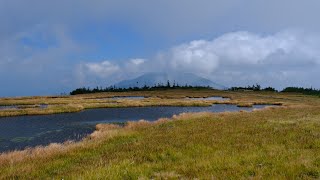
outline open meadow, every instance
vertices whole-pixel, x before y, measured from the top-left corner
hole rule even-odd
[[[193,113],[185,113],[168,118],[163,118],[153,122],[142,121],[134,122],[128,122],[123,126],[112,124],[98,124],[94,133],[79,142],[69,142],[5,153],[0,155],[0,179],[7,179],[133,179],[190,179],[194,178],[207,179],[239,179],[243,178],[266,179],[320,179],[320,98],[316,96],[309,96],[291,93],[259,92],[248,91],[244,92],[238,92],[207,90],[167,90],[165,91],[143,91],[119,93],[103,93],[71,96],[4,98],[0,99],[0,105],[10,105],[25,106],[21,108],[0,111],[0,116],[35,115],[81,111],[85,109],[100,108],[134,107],[151,106],[209,106],[213,104],[234,104],[240,106],[250,106],[259,104],[282,105],[277,107],[269,107],[251,112],[235,112],[211,113],[207,112]],[[231,98],[225,101],[207,100],[192,100],[185,97],[209,97],[218,96]],[[111,99],[115,96],[143,96],[149,98],[139,99]],[[38,108],[43,104],[47,104],[46,108]]]

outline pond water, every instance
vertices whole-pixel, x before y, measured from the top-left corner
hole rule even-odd
[[[4,106],[0,106],[0,110],[5,110],[14,109],[18,109],[18,107],[14,105],[8,105]]]
[[[40,109],[44,109],[48,108],[48,104],[40,104],[39,107]]]
[[[124,123],[128,121],[135,121],[143,119],[153,121],[163,117],[172,117],[173,115],[185,112],[213,112],[236,111],[244,110],[251,111],[255,108],[257,109],[267,107],[264,105],[257,105],[252,108],[244,107],[238,107],[234,105],[217,104],[209,107],[147,107],[125,108],[116,108],[94,109],[86,110],[81,112],[73,113],[58,114],[35,116],[0,117],[0,152],[23,149],[27,147],[32,147],[40,145],[47,145],[54,142],[61,143],[70,140],[76,141],[80,140],[95,130],[95,125],[101,123]]]
[[[136,99],[134,100],[141,99],[145,99],[145,97],[143,96],[116,96],[110,99],[117,99],[115,100],[122,99]]]
[[[0,106],[0,110],[10,110],[19,109],[32,108],[36,108],[45,109],[49,106],[46,104],[40,104],[38,105],[12,105]]]
[[[137,100],[141,99],[145,99],[147,97],[141,96],[114,96],[116,97],[112,97],[98,98],[90,98],[88,99],[101,100],[114,100],[129,99]]]
[[[227,101],[231,99],[229,98],[228,98],[217,96],[213,96],[211,97],[194,98],[190,98],[188,97],[185,99],[192,100],[210,100],[223,101]]]

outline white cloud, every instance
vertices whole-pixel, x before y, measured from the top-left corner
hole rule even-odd
[[[84,71],[86,71],[91,74],[104,78],[108,78],[111,75],[119,71],[120,69],[120,67],[119,66],[108,61],[104,61],[100,63],[88,63],[84,64]]]
[[[187,71],[197,73],[205,74],[209,74],[213,72],[218,66],[219,62],[219,58],[210,48],[210,44],[206,41],[200,40],[198,41],[193,41],[187,44],[184,44],[173,48],[169,53],[170,53],[168,61],[169,61],[169,67],[173,69],[175,71]]]
[[[74,74],[74,78],[79,86],[85,86],[110,85],[124,79],[129,78],[133,76],[139,75],[144,72],[144,70],[147,66],[144,64],[148,61],[145,59],[138,58],[132,59],[120,63],[108,60],[97,62],[82,62],[75,67]]]
[[[174,67],[179,67],[190,66],[194,70],[198,69],[200,71],[209,73],[213,72],[218,67],[223,67],[223,65],[253,65],[269,63],[279,64],[278,60],[285,61],[282,63],[289,63],[286,61],[294,58],[292,57],[300,57],[299,62],[294,62],[303,64],[307,61],[311,60],[315,63],[319,63],[320,57],[319,46],[320,40],[315,38],[309,38],[315,36],[296,31],[284,31],[273,35],[267,36],[263,36],[247,32],[234,32],[223,35],[211,41],[201,40],[196,41],[176,47],[174,47],[171,53],[173,57],[169,60]],[[272,59],[268,58],[272,56]]]
[[[117,74],[119,74],[120,73],[122,69],[118,65],[106,60],[105,61],[99,62],[84,63],[84,62],[77,65],[73,73],[74,75],[73,79],[76,81],[72,83],[80,86],[91,86],[104,85],[111,84],[117,81]]]
[[[130,62],[135,65],[140,65],[146,62],[146,59],[142,59],[139,58],[135,59],[131,59]]]

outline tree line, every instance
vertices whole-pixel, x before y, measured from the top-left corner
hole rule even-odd
[[[254,85],[245,87],[232,87],[227,90],[234,91],[242,91],[240,90],[244,91],[246,90],[249,91],[269,91],[276,92],[278,91],[274,88],[272,87],[260,88],[262,87],[258,84]]]
[[[320,96],[320,91],[319,89],[315,89],[311,87],[311,88],[295,87],[288,87],[283,90],[281,91],[284,92],[295,92],[304,94],[309,95],[316,95]]]
[[[119,88],[121,87],[110,86],[105,88],[99,87],[92,88],[86,87],[78,88],[70,92],[70,95],[85,94],[104,92],[122,92],[135,91],[156,90],[180,89],[191,89],[195,90],[206,89],[213,89],[212,87],[208,86],[192,86],[187,84],[182,86],[174,82],[172,85],[168,80],[166,84],[159,83],[152,86],[148,86],[146,85],[142,87],[137,87]],[[262,88],[260,84],[255,84],[255,85],[243,87],[232,87],[227,90],[232,91],[258,91],[279,92],[290,92],[301,93],[307,95],[315,95],[320,96],[320,90],[318,89],[313,88],[293,87],[287,87],[280,91],[279,91],[272,87],[268,87]]]
[[[159,90],[178,89],[192,89],[196,90],[203,89],[212,89],[212,87],[208,86],[192,86],[187,84],[182,86],[174,82],[172,85],[168,80],[166,84],[160,83],[156,84],[153,86],[149,86],[145,85],[142,87],[133,87],[123,88],[114,86],[104,87],[106,88],[98,87],[92,88],[86,87],[78,88],[70,92],[70,95],[82,94],[86,94],[104,92],[121,92],[136,91],[155,90]]]
[[[274,88],[272,87],[260,88],[262,87],[258,84],[254,85],[245,87],[232,87],[228,89],[231,91],[263,91],[280,92],[288,92],[301,93],[307,95],[315,95],[320,96],[320,90],[318,89],[313,88],[295,87],[287,87],[280,91],[278,91]]]

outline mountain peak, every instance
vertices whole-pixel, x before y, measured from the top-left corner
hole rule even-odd
[[[114,85],[119,88],[139,87],[148,86],[153,86],[159,84],[164,84],[164,85],[169,81],[172,85],[175,81],[175,84],[181,85],[202,86],[209,86],[215,89],[223,89],[227,88],[223,86],[213,82],[210,80],[196,75],[191,73],[169,73],[157,72],[153,72],[151,73],[147,73],[133,79],[127,80],[122,81]]]

